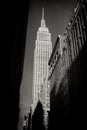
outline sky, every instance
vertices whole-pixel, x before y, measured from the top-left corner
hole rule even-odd
[[[54,46],[55,42],[57,38],[57,35],[62,34],[64,34],[65,30],[66,27],[73,13],[74,8],[76,5],[76,0],[31,0],[30,2],[30,6],[29,10],[28,19],[27,32],[26,41],[25,56],[24,61],[23,76],[20,88],[20,108],[19,125],[19,129],[17,130],[21,130],[22,124],[21,126],[23,119],[22,120],[23,116],[26,113],[28,113],[30,106],[32,102],[32,92],[33,74],[33,59],[34,49],[36,37],[37,31],[40,26],[41,22],[42,13],[42,9],[44,6],[44,15],[47,28],[48,26],[49,31],[51,34],[52,45]]]

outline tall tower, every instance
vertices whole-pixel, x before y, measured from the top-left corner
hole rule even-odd
[[[49,31],[45,24],[44,13],[44,9],[43,7],[42,13],[41,26],[39,28],[37,32],[37,35],[35,43],[34,53],[34,57],[33,72],[33,104],[36,106],[37,103],[40,95],[41,89],[43,87],[44,81],[48,76],[48,63],[52,50],[51,34],[50,32],[49,34]]]

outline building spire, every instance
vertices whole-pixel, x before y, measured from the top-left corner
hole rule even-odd
[[[44,20],[44,7],[42,10],[42,20]]]
[[[42,10],[42,16],[41,23],[41,27],[45,27],[45,23],[44,16],[44,7]]]

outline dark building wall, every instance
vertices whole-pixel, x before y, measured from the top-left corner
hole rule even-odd
[[[70,22],[69,30],[68,31],[67,40],[69,59],[69,68],[66,72],[66,77],[65,75],[63,79],[61,79],[61,83],[57,92],[56,94],[57,83],[58,77],[55,73],[55,75],[54,77],[54,73],[52,74],[54,78],[52,83],[52,80],[51,78],[52,85],[54,87],[51,89],[50,98],[51,103],[50,104],[50,111],[49,126],[49,130],[59,130],[64,128],[64,129],[68,128],[67,129],[75,128],[78,129],[80,128],[85,129],[86,123],[86,105],[87,105],[86,101],[87,97],[86,95],[87,77],[87,35],[87,1],[85,0],[81,0],[76,9],[72,18]],[[57,73],[57,67],[55,67],[55,71],[54,72]],[[64,83],[68,80],[67,84]],[[55,83],[54,86],[52,84],[53,84],[53,82]]]
[[[33,115],[32,118],[32,130],[45,130],[45,128],[43,122],[43,118],[44,112],[43,107],[40,101],[38,102]]]
[[[85,0],[80,0],[80,1],[77,7],[73,17],[72,17],[70,30],[68,31],[71,33],[69,37],[71,37],[70,40],[72,41],[70,46],[73,46],[73,53],[74,59],[73,61],[71,57],[71,66],[69,70],[69,90],[70,108],[70,114],[71,122],[73,122],[73,126],[76,126],[80,128],[80,126],[85,126],[85,118],[86,108],[85,110],[86,104],[86,87],[87,82],[86,84],[87,77],[86,79],[87,69],[87,37],[87,1]]]
[[[68,84],[68,73],[67,75],[66,71],[68,67],[69,56],[67,55],[68,53],[68,49],[66,45],[66,41],[65,36],[60,36],[59,39],[61,38],[61,40],[57,40],[53,50],[54,52],[53,51],[49,64],[50,71],[52,66],[53,67],[51,72],[49,76],[49,80],[51,88],[50,99],[50,108],[49,125],[49,130],[52,130],[61,129],[65,126],[66,126],[65,128],[69,127],[68,126],[67,124],[69,116],[69,101]],[[61,51],[62,49],[62,53]]]
[[[86,109],[86,105],[87,105],[86,101],[87,97],[86,94],[87,78],[86,73],[87,75],[87,61],[86,63],[87,59],[87,43],[86,43],[81,52],[80,53],[80,54],[73,64],[72,65],[69,71],[69,91],[70,107],[70,121],[71,119],[70,123],[74,126],[76,126],[80,128],[80,127],[84,127],[85,129],[86,123],[85,125],[86,121],[85,119]],[[73,125],[72,123],[73,121]]]
[[[86,43],[79,55],[73,63],[62,80],[58,91],[56,95],[55,93],[57,83],[55,85],[51,91],[50,98],[51,98],[50,109],[49,126],[49,130],[55,130],[60,129],[58,130],[65,128],[65,129],[78,128],[82,127],[85,128],[86,124],[86,105],[87,105],[86,101],[87,97],[86,94],[87,78],[86,73],[87,75],[87,43]]]
[[[53,90],[51,92],[52,96],[51,94],[51,98],[53,98],[53,100],[51,100],[50,112],[49,123],[49,130],[63,129],[63,127],[68,128],[69,113],[69,100],[68,85],[68,75],[66,74],[62,80],[60,84],[59,89],[57,93],[58,94],[53,95],[54,93],[54,87]]]
[[[20,85],[22,77],[23,69],[24,53],[25,49],[26,35],[27,23],[28,13],[29,5],[29,1],[27,0],[25,1],[21,1],[19,4],[18,1],[13,1],[9,4],[11,5],[9,9],[10,11],[8,15],[9,15],[8,22],[8,43],[10,43],[9,53],[10,59],[10,79],[11,79],[9,83],[8,90],[9,88],[9,105],[8,120],[8,124],[9,130],[17,130],[17,126],[19,113],[19,97]]]

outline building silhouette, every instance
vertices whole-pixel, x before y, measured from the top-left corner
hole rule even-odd
[[[86,124],[85,116],[86,112],[86,86],[87,76],[86,78],[87,70],[87,1],[85,0],[80,0],[77,5],[78,6],[74,9],[74,13],[70,20],[70,22],[66,28],[65,32],[63,38],[64,36],[64,40],[61,41],[61,39],[63,39],[61,36],[58,36],[49,61],[49,79],[51,88],[50,91],[50,109],[49,126],[49,130],[55,130],[59,129],[59,130],[64,128],[66,129],[77,128],[85,128]],[[60,43],[62,46],[62,54],[61,52]]]
[[[23,73],[24,56],[25,50],[26,37],[27,27],[28,18],[29,8],[29,1],[28,0],[24,1],[21,1],[20,3],[17,1],[16,0],[13,5],[13,2],[10,3],[11,5],[9,9],[11,10],[8,14],[8,43],[10,43],[9,51],[9,58],[10,58],[8,66],[9,69],[6,70],[9,72],[7,73],[11,75],[5,78],[10,77],[10,80],[8,80],[8,87],[6,87],[7,92],[8,91],[7,95],[8,99],[8,103],[7,108],[8,109],[7,116],[7,120],[8,124],[6,129],[13,130],[17,130],[18,121],[19,117],[20,108],[19,107],[20,87],[21,82]]]

